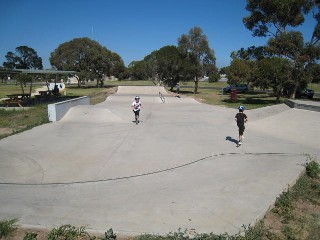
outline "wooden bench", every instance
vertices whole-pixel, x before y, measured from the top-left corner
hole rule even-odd
[[[7,108],[9,105],[16,104],[20,107],[24,107],[21,105],[23,104],[25,100],[30,99],[30,94],[11,94],[6,96],[9,98],[4,100],[3,101]]]

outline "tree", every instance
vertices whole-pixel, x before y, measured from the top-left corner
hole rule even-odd
[[[261,60],[257,61],[257,67],[255,72],[256,76],[256,80],[255,85],[259,86],[262,88],[266,88],[271,87],[276,97],[276,103],[279,103],[279,101],[285,86],[289,85],[292,75],[292,65],[289,60],[281,58],[266,58]]]
[[[140,80],[145,79],[147,78],[146,73],[146,68],[145,63],[142,59],[142,61],[132,61],[128,66],[128,70],[130,78],[134,80]]]
[[[5,57],[6,57],[7,61],[3,63],[3,66],[8,68],[15,69],[43,69],[42,60],[42,58],[38,56],[36,51],[34,49],[27,46],[20,46],[15,49],[15,53],[11,52],[8,52]]]
[[[248,84],[252,79],[253,64],[255,64],[252,61],[240,59],[236,57],[234,57],[231,63],[229,68],[228,81],[231,84],[238,84],[244,82]]]
[[[277,56],[291,60],[294,66],[292,74],[293,85],[293,89],[292,93],[291,98],[294,98],[296,93],[299,88],[304,88],[307,84],[307,82],[311,80],[310,75],[308,71],[307,65],[313,61],[312,57],[308,52],[308,44],[305,44],[302,34],[299,32],[293,31],[284,33],[280,33],[277,37],[269,39],[268,46],[268,51],[273,54]]]
[[[182,58],[176,46],[165,46],[158,50],[156,54],[158,61],[158,66],[159,64],[158,71],[159,73],[163,82],[171,86],[171,90],[172,92],[173,88],[179,80],[181,71],[182,69]]]
[[[311,75],[312,81],[310,82],[315,83],[320,83],[320,65],[318,64],[311,64],[307,66],[308,70],[308,71]]]
[[[163,77],[159,76],[158,70],[159,66],[157,56],[157,51],[153,51],[152,53],[146,56],[145,57],[143,60],[145,71],[145,72],[147,79],[151,79],[155,85],[154,79],[156,81],[158,81]]]
[[[280,1],[276,0],[247,0],[247,4],[246,9],[250,12],[250,16],[243,19],[243,21],[246,27],[253,32],[253,36],[257,36],[261,37],[272,36],[268,43],[268,51],[276,57],[281,57],[285,59],[290,59],[294,64],[292,78],[294,81],[294,90],[291,97],[294,98],[297,90],[306,80],[306,66],[310,63],[319,58],[319,46],[316,46],[320,35],[319,14],[316,14],[315,17],[318,22],[314,30],[314,34],[309,42],[305,43],[301,33],[288,30],[290,26],[292,28],[301,25],[304,21],[304,14],[307,14],[314,6],[318,6],[318,1],[310,0],[284,0]]]
[[[198,27],[195,27],[189,30],[189,34],[182,34],[178,39],[178,49],[182,56],[189,63],[187,70],[191,72],[191,73],[194,78],[195,84],[194,93],[197,93],[199,78],[200,77],[206,74],[207,76],[217,70],[215,64],[215,60],[214,51],[209,48],[209,44],[206,35],[204,35],[202,29]]]
[[[119,55],[110,51],[105,47],[101,46],[99,43],[88,38],[77,38],[59,45],[57,49],[56,49],[51,53],[50,62],[52,66],[59,70],[66,70],[77,71],[79,76],[79,87],[81,80],[97,79],[97,86],[103,84],[103,77],[113,75],[118,77],[125,69],[123,61]]]
[[[251,0],[247,0],[246,10],[250,12],[250,16],[244,18],[243,21],[245,25],[249,30],[253,32],[253,36],[257,36],[262,37],[271,36],[276,37],[280,33],[285,33],[289,27],[296,27],[300,25],[304,22],[304,14],[306,14],[310,11],[313,6],[313,0]]]
[[[30,74],[22,73],[20,73],[15,75],[15,80],[19,83],[23,94],[25,94],[24,87],[25,85],[26,87],[26,83],[29,82],[31,83],[30,85],[29,92],[30,96],[32,92],[32,77]]]
[[[153,52],[144,58],[146,69],[147,75],[151,78],[156,79],[161,81],[172,85],[176,83],[179,77],[182,66],[182,59],[177,47],[173,46],[164,46],[158,50]]]

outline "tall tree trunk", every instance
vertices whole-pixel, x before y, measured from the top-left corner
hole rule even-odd
[[[278,91],[276,96],[276,100],[275,102],[277,105],[280,101],[281,91]]]
[[[198,84],[199,80],[197,76],[195,78],[195,83],[194,94],[197,94],[198,92]]]
[[[22,90],[23,95],[24,93],[24,89],[22,81],[20,81],[20,85]]]
[[[296,93],[298,89],[299,85],[300,84],[296,83],[292,94],[290,98],[293,99],[295,99]]]
[[[33,78],[32,76],[31,80],[29,92],[31,98],[31,96],[33,85]]]

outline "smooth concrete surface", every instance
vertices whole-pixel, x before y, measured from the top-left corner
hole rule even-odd
[[[48,115],[49,121],[53,122],[58,121],[63,118],[65,114],[69,111],[69,109],[75,106],[82,105],[89,105],[90,103],[90,98],[86,96],[84,96],[82,97],[76,98],[48,105]]]
[[[319,112],[302,110],[288,107],[284,104],[249,111],[245,111],[249,119],[246,125],[244,144],[237,149],[236,142],[238,136],[237,127],[234,118],[236,110],[223,107],[202,104],[191,98],[179,98],[169,95],[162,87],[119,87],[118,92],[99,105],[74,106],[60,121],[43,125],[22,133],[0,140],[0,216],[7,219],[19,218],[19,224],[35,227],[52,227],[68,224],[83,226],[92,231],[103,232],[112,227],[117,234],[134,235],[145,233],[166,234],[180,229],[201,233],[237,233],[243,224],[248,225],[263,217],[265,213],[282,191],[294,183],[298,176],[303,172],[306,159],[305,153],[315,156],[320,155],[319,140]],[[141,124],[134,125],[134,116],[130,106],[136,95],[140,95],[143,108],[141,112]],[[166,97],[165,104],[159,99],[159,91]]]
[[[287,105],[292,108],[295,108],[307,110],[320,112],[320,102],[304,100],[299,100],[287,99],[286,102]]]

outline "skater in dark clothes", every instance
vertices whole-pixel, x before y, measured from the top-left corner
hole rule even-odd
[[[239,112],[237,113],[235,117],[235,122],[236,120],[239,131],[239,138],[238,145],[236,146],[240,146],[242,143],[242,139],[244,138],[243,135],[245,128],[245,122],[249,121],[248,120],[247,115],[243,113],[244,109],[244,106],[240,106],[239,108]]]

